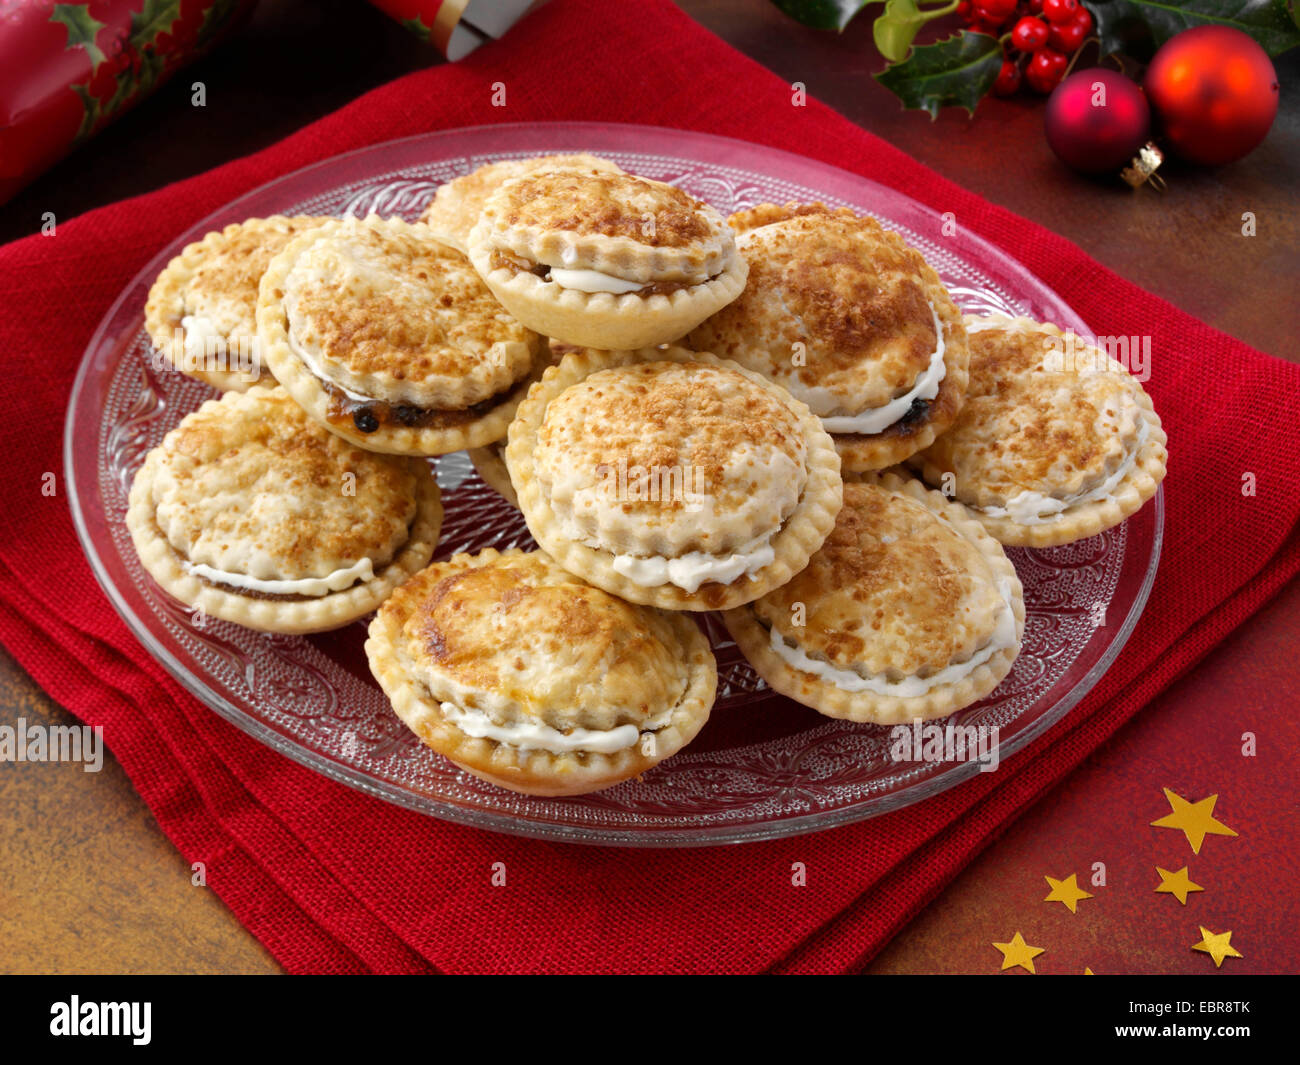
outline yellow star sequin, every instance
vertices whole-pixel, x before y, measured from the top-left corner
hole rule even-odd
[[[1230,942],[1232,931],[1219,934],[1215,934],[1203,926],[1199,926],[1203,940],[1190,949],[1207,953],[1212,957],[1217,968],[1221,966],[1225,957],[1244,957],[1241,953],[1231,946]]]
[[[1032,959],[1045,952],[1045,948],[1038,948],[1027,944],[1018,930],[1009,943],[993,943],[992,945],[1003,954],[1002,972],[1017,965],[1032,974],[1037,974]]]
[[[1176,897],[1181,904],[1186,905],[1188,894],[1192,892],[1200,892],[1205,889],[1190,880],[1188,867],[1186,866],[1176,872],[1171,872],[1157,866],[1156,870],[1161,879],[1161,883],[1154,889],[1157,893],[1168,893]]]
[[[1089,966],[1085,968],[1083,975],[1095,975]]]
[[[1049,876],[1044,877],[1051,889],[1050,894],[1043,901],[1048,902],[1060,902],[1072,913],[1077,913],[1077,901],[1094,897],[1077,886],[1077,874],[1072,874],[1064,880],[1057,880]]]
[[[1195,803],[1190,803],[1166,787],[1164,793],[1172,809],[1173,813],[1150,823],[1154,827],[1172,828],[1183,831],[1194,853],[1198,855],[1206,834],[1237,836],[1237,832],[1213,818],[1212,814],[1217,798],[1217,794]]]

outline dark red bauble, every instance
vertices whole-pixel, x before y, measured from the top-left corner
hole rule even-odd
[[[1116,71],[1105,68],[1092,68],[1070,74],[1052,93],[1045,108],[1045,130],[1048,143],[1055,154],[1072,169],[1084,173],[1116,172],[1129,162],[1148,137],[1150,125],[1150,110],[1141,89],[1132,81]]]
[[[1264,49],[1244,32],[1225,26],[1206,25],[1178,33],[1157,51],[1145,76],[1144,89],[1163,132],[1163,140],[1182,157],[1206,165],[1219,165],[1237,160],[1252,151],[1265,138],[1277,114],[1279,93],[1276,71]]]

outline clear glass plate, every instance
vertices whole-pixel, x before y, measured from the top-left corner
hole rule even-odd
[[[491,160],[553,152],[589,151],[608,156],[628,170],[678,184],[726,213],[766,201],[817,200],[870,212],[923,252],[964,310],[1021,313],[1083,330],[1078,316],[1020,264],[962,228],[961,219],[937,214],[893,190],[838,169],[776,150],[717,137],[658,128],[596,124],[536,124],[481,127],[413,137],[349,153],[283,177],[236,200],[175,239],[120,295],[89,344],[73,390],[66,428],[65,461],[73,514],[87,557],[112,603],[140,640],[188,690],[217,712],[270,747],[337,781],[435,817],[504,832],[563,841],[642,846],[700,845],[796,835],[859,820],[919,801],[976,774],[977,763],[895,763],[889,756],[889,729],[831,720],[771,692],[751,671],[715,617],[705,616],[721,672],[718,699],[707,727],[689,748],[634,781],[582,798],[520,796],[475,779],[420,744],[395,716],[366,667],[363,623],[309,638],[266,635],[212,619],[197,628],[188,610],[159,592],[138,563],[124,521],[129,485],[146,452],[211,392],[182,374],[151,370],[142,319],[147,290],[170,256],[208,231],[255,215],[377,213],[416,218],[438,184]],[[955,716],[954,724],[999,726],[1002,760],[1056,722],[1090,690],[1119,652],[1143,608],[1157,567],[1163,523],[1163,500],[1161,496],[1116,530],[1058,549],[1009,551],[1024,586],[1028,616],[1023,651],[1007,680],[989,697]],[[480,481],[462,452],[436,462],[447,514],[438,554],[532,544],[521,517]]]

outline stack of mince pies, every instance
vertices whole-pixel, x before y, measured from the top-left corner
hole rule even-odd
[[[989,695],[1013,667],[1026,626],[1023,593],[1005,546],[1053,546],[1092,536],[1123,521],[1154,494],[1166,470],[1165,434],[1141,383],[1085,340],[1029,318],[964,316],[922,254],[868,216],[819,204],[763,204],[726,217],[686,192],[584,153],[495,162],[440,186],[420,219],[296,216],[245,220],[188,245],[156,279],[145,312],[157,364],[194,377],[222,393],[186,416],[146,458],[131,487],[127,522],[142,565],[165,592],[200,614],[271,633],[315,633],[371,616],[365,653],[396,714],[428,746],[479,778],[520,793],[574,796],[640,775],[690,742],[706,723],[717,689],[717,666],[697,616],[715,610],[754,669],[772,688],[827,716],[878,726],[944,717]],[[434,558],[444,511],[429,458],[465,449],[482,479],[520,512],[539,548]]]

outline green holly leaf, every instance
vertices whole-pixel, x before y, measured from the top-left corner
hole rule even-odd
[[[1086,5],[1093,15],[1103,55],[1126,50],[1132,36],[1149,36],[1156,48],[1182,30],[1203,25],[1226,25],[1243,31],[1260,44],[1271,57],[1300,44],[1300,28],[1288,6],[1293,0],[1110,0],[1091,0]]]
[[[145,0],[142,9],[131,15],[130,44],[140,51],[146,46],[154,45],[159,34],[169,32],[180,17],[180,0]]]
[[[70,87],[80,97],[83,107],[83,113],[82,120],[74,140],[79,141],[84,139],[92,133],[102,114],[99,100],[90,94],[87,86],[83,84],[75,84]]]
[[[166,58],[155,52],[151,51],[143,54],[138,78],[136,82],[133,98],[140,98],[151,92],[157,85],[161,79],[166,65]]]
[[[842,31],[858,12],[878,0],[771,0],[781,11],[805,25],[818,29]]]
[[[401,24],[408,30],[425,42],[429,43],[431,39],[431,26],[427,26],[417,17],[405,20]]]
[[[972,114],[979,100],[990,91],[1001,67],[1002,50],[997,38],[962,30],[958,35],[924,46],[914,48],[907,59],[889,66],[874,77],[901,100],[905,108],[926,110],[933,120],[942,106],[959,105]]]
[[[95,44],[98,31],[106,25],[89,15],[89,4],[69,4],[55,3],[49,21],[63,25],[67,32],[65,50],[80,46],[84,48],[92,64],[92,75],[106,59],[104,52]]]
[[[950,13],[958,6],[957,0],[924,10],[918,6],[917,0],[887,0],[884,10],[873,23],[873,38],[877,48],[888,62],[899,62],[906,58],[916,34],[927,22]]]
[[[123,107],[131,97],[136,83],[132,69],[128,67],[118,73],[115,78],[116,84],[113,94],[107,101],[102,104],[101,113],[105,115],[113,115]]]
[[[226,28],[239,5],[239,0],[216,0],[205,9],[203,22],[200,27],[196,40],[197,47],[203,48]]]

